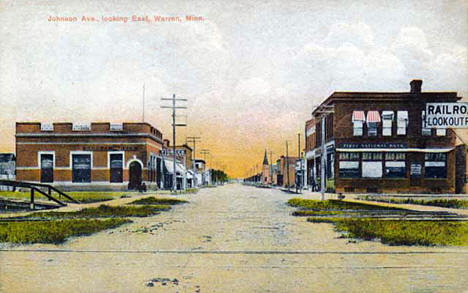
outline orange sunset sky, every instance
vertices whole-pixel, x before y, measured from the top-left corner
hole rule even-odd
[[[142,120],[142,88],[145,83],[145,121],[160,129],[166,138],[172,138],[169,110],[161,109],[161,99],[173,95],[189,99],[179,121],[187,121],[188,128],[178,128],[177,143],[185,142],[185,136],[201,136],[197,149],[210,149],[213,167],[224,166],[231,177],[245,177],[256,163],[260,167],[265,149],[272,150],[274,159],[285,153],[285,140],[290,141],[290,155],[297,155],[297,132],[304,133],[304,124],[315,106],[335,91],[409,91],[409,81],[414,78],[423,79],[423,91],[457,91],[465,100],[468,95],[467,71],[468,1],[458,1],[192,1],[7,1],[0,2],[0,152],[14,152],[14,127],[16,121],[71,122],[99,121],[128,122]],[[131,16],[147,16],[180,17],[182,22],[131,22]],[[50,17],[76,17],[78,21],[49,21]],[[202,16],[202,21],[185,21],[185,15]],[[128,22],[103,20],[112,17],[129,17]],[[83,16],[96,18],[94,22],[81,21]]]

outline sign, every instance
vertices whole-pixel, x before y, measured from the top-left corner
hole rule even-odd
[[[395,148],[406,148],[408,144],[404,143],[340,143],[339,146],[341,148],[354,149],[358,149],[362,148],[371,149],[390,148],[390,149]]]
[[[173,150],[171,149],[164,149],[160,151],[163,156],[169,156],[173,155]],[[185,154],[185,150],[181,149],[177,149],[175,150],[176,156],[184,156]]]
[[[468,128],[468,103],[426,103],[426,113],[425,128]]]
[[[410,176],[413,177],[421,177],[422,173],[422,165],[419,163],[411,163],[410,168]]]
[[[41,131],[52,131],[54,130],[53,123],[41,123]]]
[[[73,123],[72,127],[72,131],[90,131],[91,129],[91,124],[89,123]]]
[[[83,145],[82,150],[87,151],[118,151],[116,150],[125,151],[137,151],[141,149],[139,146],[130,146],[120,145],[116,146],[108,145],[110,146],[102,145],[98,145],[96,146],[84,146]]]

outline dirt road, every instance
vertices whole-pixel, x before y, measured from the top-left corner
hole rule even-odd
[[[86,237],[72,239],[61,245],[34,245],[13,247],[0,251],[0,291],[5,292],[466,292],[468,285],[468,248],[460,248],[387,246],[376,242],[351,242],[347,239],[340,239],[331,224],[314,224],[305,222],[305,218],[290,217],[293,209],[284,204],[292,195],[276,190],[260,189],[238,185],[228,185],[223,187],[204,189],[194,195],[183,195],[192,203],[175,207],[172,211],[148,218],[135,219],[134,223]]]

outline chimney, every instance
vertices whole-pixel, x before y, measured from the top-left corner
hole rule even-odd
[[[410,93],[416,95],[421,93],[422,84],[422,80],[415,79],[410,82],[410,86],[411,88]]]

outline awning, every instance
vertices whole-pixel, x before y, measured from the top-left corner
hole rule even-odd
[[[378,111],[368,111],[367,116],[367,123],[377,123],[381,122],[380,116]]]
[[[165,167],[166,168],[168,173],[171,174],[175,173],[174,172],[173,167],[173,162],[174,161],[165,159],[164,161]],[[177,176],[180,176],[184,174],[185,170],[184,166],[182,164],[178,163],[176,163],[176,170]]]
[[[186,175],[187,177],[187,179],[192,179],[193,177],[193,171],[192,170],[188,170]]]
[[[394,112],[392,111],[383,111],[382,114],[382,120],[391,120],[393,121],[394,116]]]
[[[365,116],[364,111],[353,111],[352,122],[359,121],[365,121]]]

